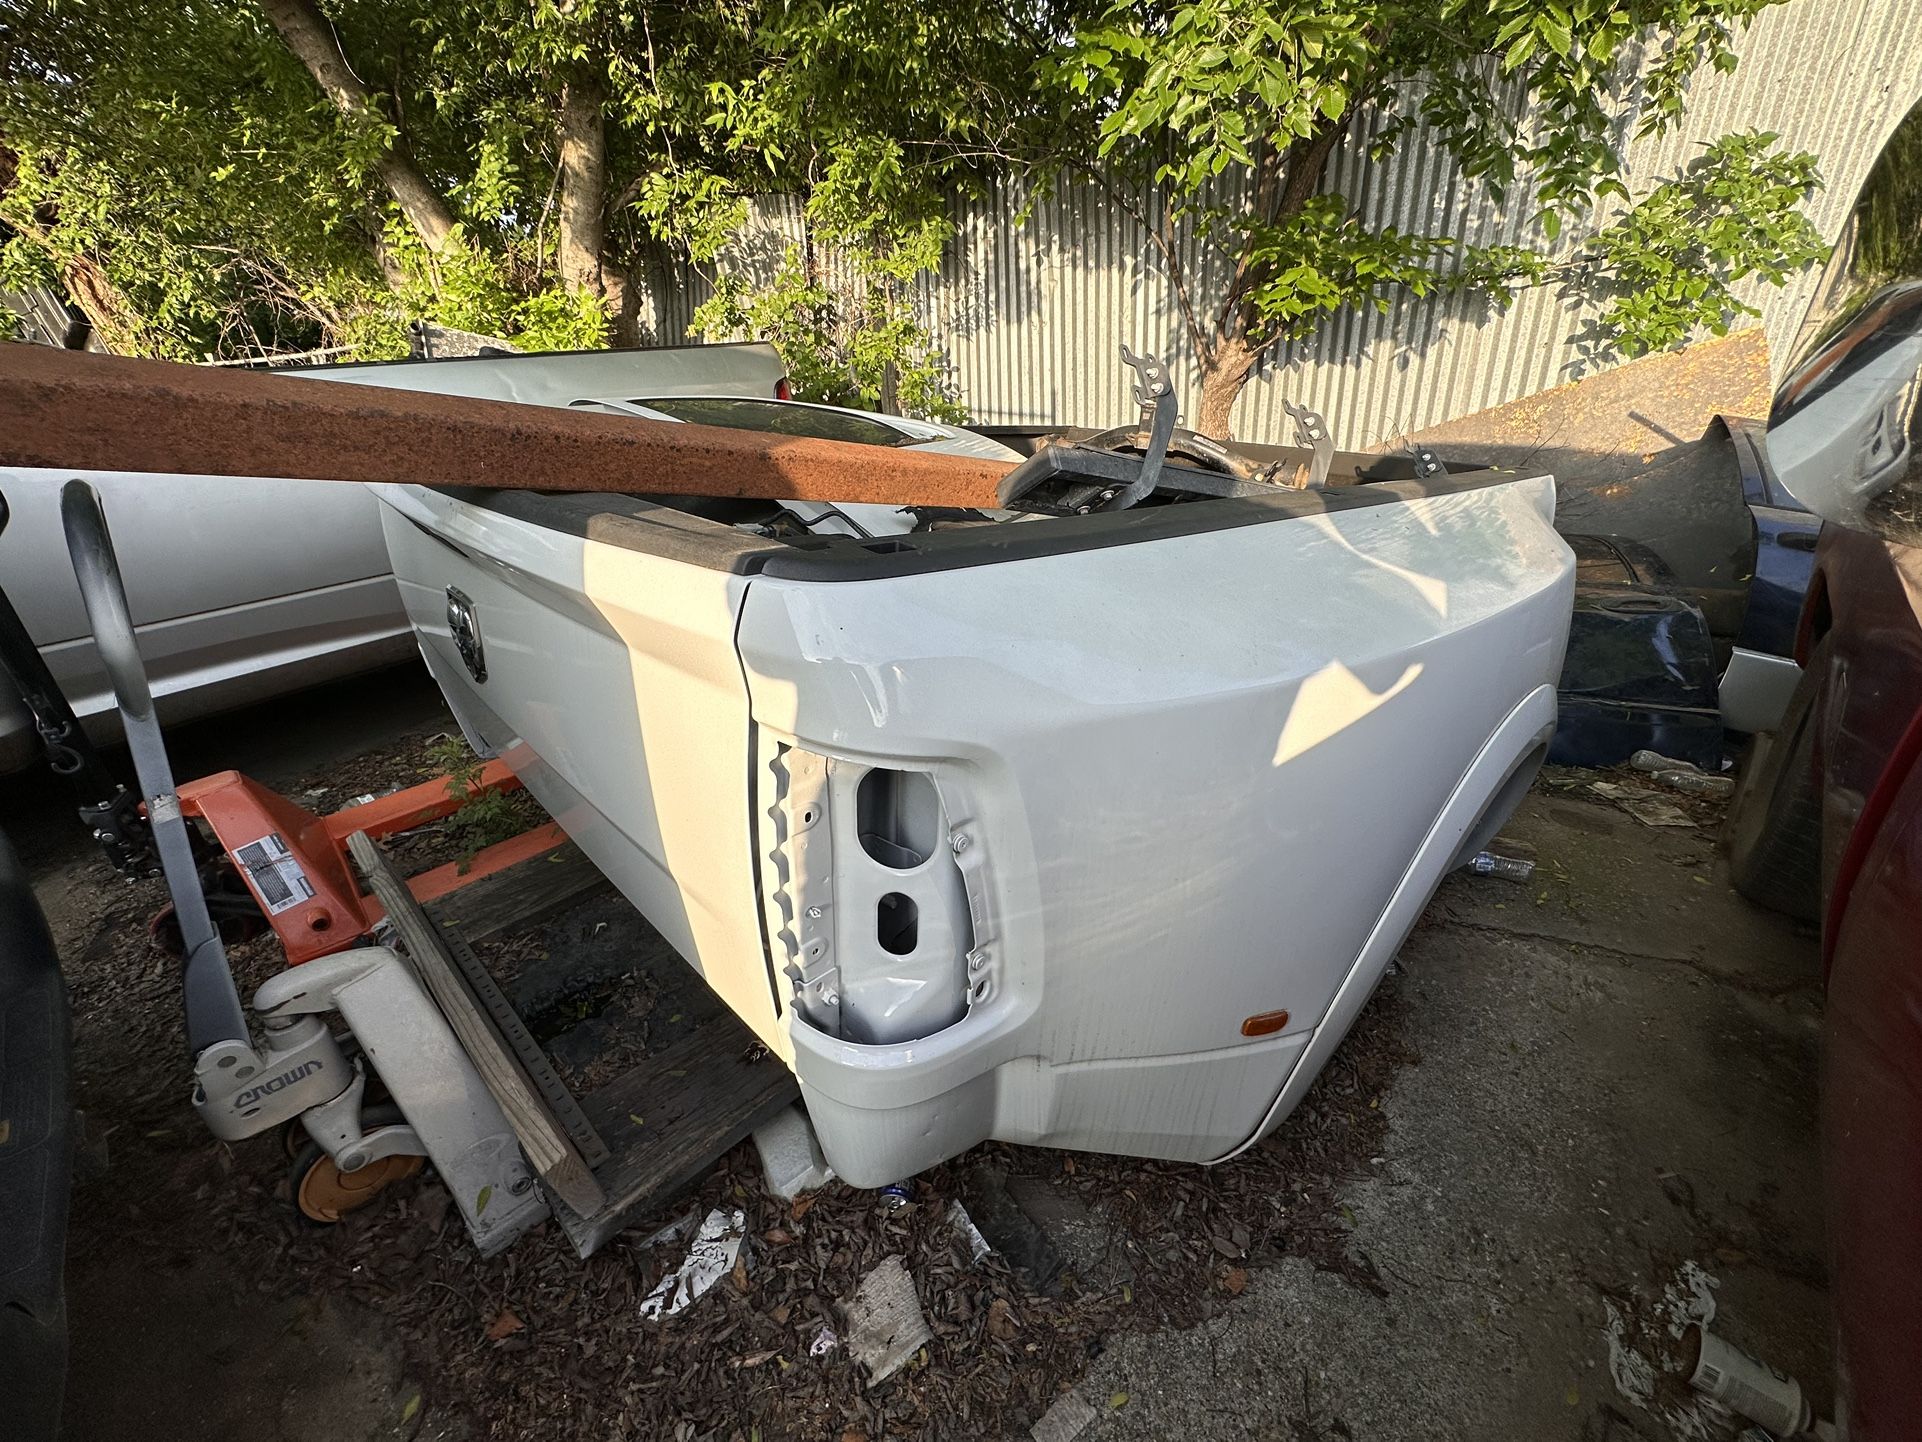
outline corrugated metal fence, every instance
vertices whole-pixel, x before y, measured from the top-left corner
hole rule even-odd
[[[1132,409],[1118,345],[1155,350],[1172,361],[1184,395],[1196,395],[1199,384],[1167,280],[1147,233],[1093,185],[1062,189],[1022,214],[1025,197],[1011,190],[957,210],[957,234],[941,273],[918,286],[917,308],[944,346],[962,398],[979,422],[1111,425]],[[1465,299],[1403,300],[1386,314],[1350,312],[1278,355],[1249,384],[1236,407],[1236,434],[1260,441],[1285,437],[1284,398],[1304,401],[1327,416],[1339,444],[1359,447],[1574,379],[1587,363],[1576,339],[1587,310],[1547,287],[1522,294],[1505,313]],[[1756,128],[1778,132],[1785,147],[1816,153],[1826,185],[1809,210],[1824,239],[1837,239],[1868,170],[1897,122],[1922,95],[1922,0],[1796,0],[1763,14],[1739,42],[1740,64],[1732,75],[1698,74],[1685,123],[1667,136],[1630,145],[1630,190],[1638,193],[1679,171],[1707,142],[1732,131]],[[1497,207],[1476,187],[1463,185],[1442,152],[1411,137],[1381,164],[1367,158],[1368,127],[1360,127],[1330,170],[1328,183],[1373,218],[1427,233],[1457,234],[1477,244],[1540,242],[1526,195]],[[1778,368],[1800,325],[1819,277],[1814,268],[1783,289],[1750,284],[1743,297],[1761,309]],[[760,205],[741,248],[764,264],[800,233],[798,209],[789,201]],[[659,315],[663,333],[680,334],[703,288],[691,274]],[[1565,231],[1558,244],[1570,250],[1582,237]]]

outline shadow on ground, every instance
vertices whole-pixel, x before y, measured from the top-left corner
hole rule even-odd
[[[90,1442],[550,1435],[712,1437],[1022,1436],[1069,1387],[1089,1405],[1085,1442],[1173,1437],[1659,1439],[1710,1435],[1658,1370],[1677,1311],[1712,1298],[1720,1330],[1828,1397],[1814,1115],[1817,996],[1813,937],[1736,899],[1724,881],[1710,828],[1652,830],[1562,776],[1537,787],[1508,831],[1541,862],[1530,886],[1460,876],[1446,883],[1342,1055],[1272,1144],[1216,1170],[1009,1148],[989,1148],[921,1179],[920,1206],[888,1220],[868,1196],[836,1185],[798,1209],[762,1195],[750,1155],[731,1155],[686,1205],[745,1205],[753,1269],[660,1329],[643,1327],[634,1304],[677,1257],[633,1233],[583,1267],[546,1231],[487,1264],[475,1259],[432,1183],[413,1184],[371,1215],[322,1233],[289,1221],[277,1138],[226,1148],[209,1140],[189,1112],[173,974],[137,942],[158,890],[120,882],[77,842],[33,784],[0,796],[50,910],[74,991],[80,1098],[107,1137],[108,1168],[79,1184],[69,1260],[74,1344],[67,1435]],[[182,739],[182,756],[255,767],[281,785],[332,765],[348,793],[371,762],[340,763],[372,738],[405,737],[384,765],[447,723],[428,697],[390,677],[313,705],[241,717]],[[906,1256],[935,1335],[927,1359],[871,1390],[843,1354],[808,1355],[860,1274],[884,1255]],[[944,1209],[989,1187],[1043,1234],[1046,1277],[971,1256]]]
[[[1261,1273],[1237,1309],[1190,1332],[1127,1339],[1099,1361],[1083,1393],[1096,1399],[1126,1390],[1130,1401],[1084,1434],[1088,1441],[1164,1437],[1663,1439],[1724,1435],[1670,1378],[1640,1376],[1636,1356],[1657,1364],[1692,1289],[1714,1298],[1718,1331],[1801,1378],[1822,1405],[1828,1400],[1827,1308],[1818,1205],[1815,1099],[1818,994],[1814,937],[1733,895],[1707,832],[1647,828],[1576,786],[1532,793],[1505,834],[1532,848],[1542,865],[1527,888],[1458,874],[1442,887],[1392,979],[1422,1064],[1401,1074],[1386,1101],[1391,1127],[1376,1163],[1344,1191],[1354,1245],[1386,1282],[1379,1297],[1293,1260]]]

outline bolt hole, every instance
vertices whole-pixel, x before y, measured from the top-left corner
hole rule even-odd
[[[325,932],[331,929],[332,921],[331,915],[323,910],[313,915],[308,922],[310,929],[315,932]]]
[[[877,940],[884,950],[895,955],[908,955],[914,951],[918,940],[918,907],[912,899],[904,894],[891,892],[881,896],[877,909]]]

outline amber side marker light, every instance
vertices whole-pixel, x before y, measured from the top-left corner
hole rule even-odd
[[[1289,1012],[1285,1010],[1277,1010],[1253,1015],[1244,1020],[1240,1029],[1244,1036],[1255,1037],[1268,1035],[1284,1029],[1289,1020]]]

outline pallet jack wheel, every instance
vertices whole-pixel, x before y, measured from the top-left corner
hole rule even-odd
[[[400,1122],[404,1119],[385,1085],[377,1073],[369,1073],[364,1097],[364,1126],[381,1125]],[[316,1147],[298,1115],[281,1124],[278,1135],[285,1158],[290,1162],[299,1158],[307,1149]],[[359,1044],[350,1032],[341,1031],[334,1035],[345,1059],[354,1060],[360,1056]]]
[[[389,1186],[420,1173],[427,1159],[418,1155],[396,1155],[380,1158],[352,1172],[342,1172],[322,1148],[310,1141],[296,1154],[290,1176],[291,1195],[300,1214],[310,1222],[327,1226],[339,1222],[344,1216],[369,1204]],[[366,1129],[400,1122],[403,1118],[397,1106],[369,1107],[362,1120]]]

